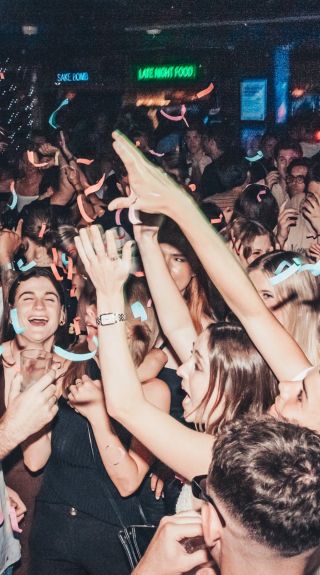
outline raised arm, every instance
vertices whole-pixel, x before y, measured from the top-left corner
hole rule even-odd
[[[145,399],[128,347],[124,321],[118,321],[110,325],[99,326],[100,365],[107,408],[110,415],[119,421],[147,448],[159,459],[178,473],[188,479],[198,474],[207,473],[211,458],[213,437],[187,428],[170,416],[154,406]],[[98,314],[114,313],[118,319],[120,314],[124,314],[124,301],[122,288],[130,268],[130,241],[124,246],[122,261],[118,256],[112,232],[107,232],[108,254],[105,253],[104,245],[97,227],[92,225],[91,230],[92,243],[86,229],[80,230],[80,238],[76,238],[77,249],[87,271],[97,290],[97,308]]]
[[[298,345],[266,307],[244,271],[229,250],[222,239],[204,217],[190,196],[164,173],[149,162],[126,137],[116,132],[114,147],[127,167],[131,189],[135,195],[135,208],[150,213],[164,213],[176,221],[196,252],[207,273],[229,306],[244,326],[248,334],[279,380],[292,380],[299,372],[311,365]],[[109,204],[109,209],[125,207],[133,198],[119,198]]]
[[[178,356],[182,362],[186,361],[190,356],[190,351],[196,338],[196,333],[187,305],[170,274],[159,245],[157,238],[157,228],[148,227],[143,225],[136,225],[134,228],[135,238],[138,245],[152,299],[155,306],[161,327],[164,334],[169,341]]]

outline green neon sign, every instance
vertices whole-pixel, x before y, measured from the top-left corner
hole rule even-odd
[[[160,81],[169,81],[167,80],[176,81],[180,80],[187,81],[199,79],[199,70],[200,66],[198,64],[190,63],[183,63],[181,64],[157,65],[135,66],[135,72],[134,77],[137,82]]]

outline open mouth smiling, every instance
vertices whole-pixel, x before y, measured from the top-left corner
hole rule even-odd
[[[36,316],[32,316],[28,318],[28,322],[33,326],[36,327],[42,327],[46,325],[47,325],[49,319],[43,316],[40,317]]]

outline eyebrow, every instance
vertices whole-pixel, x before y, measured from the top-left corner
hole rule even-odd
[[[35,292],[31,291],[24,291],[18,297],[18,301],[22,296],[29,295],[35,295]],[[59,299],[57,294],[54,292],[52,292],[48,291],[50,292],[45,292],[44,296],[48,295],[52,295]]]
[[[308,399],[308,395],[306,389],[305,383],[305,379],[303,379],[302,382],[302,387],[307,399]]]

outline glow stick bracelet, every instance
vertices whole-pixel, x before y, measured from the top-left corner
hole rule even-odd
[[[11,308],[10,311],[10,317],[12,325],[14,330],[17,335],[22,334],[25,330],[25,328],[20,325],[18,317],[17,309],[15,308]]]
[[[76,161],[76,163],[81,164],[88,165],[90,165],[94,162],[93,158],[91,161],[91,159],[81,158],[77,158]]]
[[[138,278],[146,276],[144,275],[146,274],[142,271],[137,271],[133,273],[134,276]]]
[[[40,239],[43,238],[44,234],[46,230],[46,223],[42,223],[41,228],[39,232],[38,236]]]
[[[299,270],[299,265],[298,267],[295,263],[291,265],[286,269],[287,270],[281,272],[270,278],[270,282],[273,286],[278,284],[292,276],[295,273]]]
[[[130,205],[128,209],[128,216],[129,220],[133,225],[142,223],[140,219],[136,216],[135,210],[133,205]]]
[[[51,269],[54,276],[56,280],[60,282],[61,281],[63,280],[63,276],[60,275],[59,272],[55,263],[51,263],[53,264],[50,264]]]
[[[134,318],[140,318],[142,322],[143,321],[146,321],[148,318],[147,314],[143,306],[140,301],[137,301],[130,305]]]
[[[96,353],[97,353],[97,349],[92,352],[91,352],[80,354],[75,353],[64,349],[60,347],[55,345],[53,348],[54,353],[55,353],[59,356],[70,361],[79,362],[83,361],[87,361],[95,357]]]
[[[54,262],[56,265],[58,262],[58,253],[57,248],[53,247],[52,250],[53,263]]]
[[[83,219],[88,223],[92,223],[94,222],[94,218],[93,220],[90,216],[89,217],[85,211],[83,204],[83,199],[81,195],[78,195],[77,198],[77,202],[80,213]]]
[[[67,275],[67,279],[71,281],[73,276],[73,261],[71,257],[68,257],[68,262]]]
[[[260,204],[262,201],[261,196],[264,195],[266,195],[267,191],[266,193],[266,190],[260,190],[262,191],[258,192],[257,196],[257,200]]]
[[[20,271],[25,272],[29,271],[31,269],[37,265],[35,261],[33,260],[30,262],[26,264],[25,265],[22,259],[19,259],[17,263],[17,265]]]
[[[103,174],[103,175],[96,184],[94,184],[90,186],[84,190],[84,194],[87,196],[93,193],[98,192],[101,188],[104,182],[105,178],[105,174]]]
[[[164,110],[160,110],[160,113],[166,118],[171,121],[178,121],[182,120],[186,123],[187,127],[189,127],[188,123],[185,117],[186,110],[186,106],[183,104],[181,107],[181,115],[175,116],[170,115],[165,112]]]
[[[123,209],[117,209],[115,213],[115,222],[117,226],[121,226],[121,222],[120,217],[122,210]]]
[[[210,223],[213,224],[218,224],[222,222],[223,217],[223,213],[222,212],[218,218],[214,218],[210,219]]]
[[[68,264],[68,257],[64,252],[61,257],[61,258],[63,265],[65,265],[67,268]]]
[[[66,106],[69,104],[70,100],[67,98],[66,97],[54,111],[53,111],[48,120],[48,123],[55,129],[57,129],[59,127],[56,122],[56,117],[61,108]]]
[[[12,180],[10,184],[10,192],[11,192],[13,196],[12,199],[11,204],[8,204],[8,207],[13,210],[16,207],[18,199],[17,194],[15,190],[15,184],[13,180]]]
[[[195,98],[199,99],[204,97],[210,94],[214,89],[214,84],[211,82],[207,88],[203,90],[198,92],[195,96]]]
[[[263,152],[259,150],[255,156],[249,157],[248,156],[244,158],[250,162],[255,162],[261,160],[263,157]]]
[[[36,163],[34,159],[34,152],[29,150],[27,152],[27,156],[28,160],[34,167],[41,168],[46,166],[50,163],[48,162],[40,163]]]
[[[152,306],[152,299],[150,298],[147,303],[147,308],[151,308]]]

